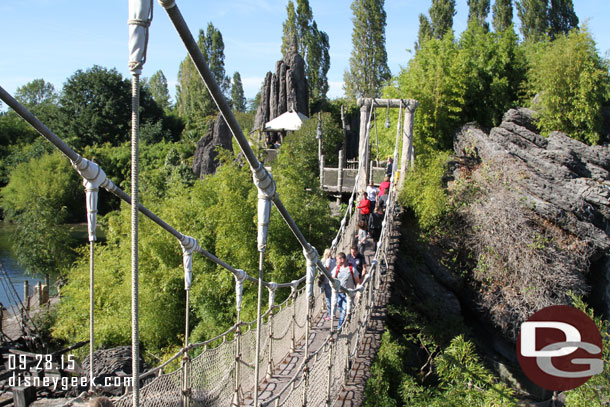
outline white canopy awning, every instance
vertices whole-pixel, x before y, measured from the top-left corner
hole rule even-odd
[[[266,123],[264,127],[264,131],[295,131],[300,129],[303,122],[309,119],[308,117],[301,113],[293,110],[289,110],[281,115]]]

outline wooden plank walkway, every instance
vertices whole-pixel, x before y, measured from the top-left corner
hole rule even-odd
[[[400,228],[399,221],[395,219],[394,231],[388,247],[388,254],[389,266],[385,272],[383,281],[376,293],[376,296],[368,326],[364,334],[357,352],[357,358],[353,361],[351,373],[346,384],[336,398],[334,404],[336,406],[353,407],[363,405],[366,382],[370,375],[370,369],[381,343],[381,338],[385,328],[385,321],[387,314],[387,305],[390,297],[392,284],[394,280],[393,266],[398,247],[400,235]],[[271,379],[264,378],[259,385],[259,402],[270,399],[287,385],[297,372],[303,360],[304,352],[304,338],[301,338],[294,353],[290,354],[276,366]],[[324,343],[328,337],[330,326],[330,321],[324,321],[323,317],[326,313],[322,312],[313,318],[309,348],[310,353],[317,351]],[[369,266],[374,256],[374,242],[370,238],[364,253]],[[247,406],[254,406],[253,389],[245,394],[243,404]],[[300,372],[294,383],[299,383],[301,379]],[[280,403],[285,399],[281,398]]]

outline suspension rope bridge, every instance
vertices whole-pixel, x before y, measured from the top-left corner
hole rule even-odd
[[[138,202],[139,79],[145,61],[149,27],[152,19],[152,0],[129,0],[130,52],[129,66],[132,73],[132,162],[131,196],[107,178],[102,168],[78,154],[0,87],[0,98],[66,156],[83,179],[86,195],[88,230],[90,248],[90,380],[93,376],[94,322],[94,253],[98,190],[102,187],[131,205],[132,271],[132,367],[133,391],[115,402],[116,406],[188,406],[192,405],[237,406],[247,404],[258,406],[331,405],[349,376],[350,368],[368,325],[378,289],[383,283],[383,272],[388,264],[388,247],[396,212],[396,171],[393,172],[381,234],[374,251],[369,271],[354,289],[347,289],[324,267],[315,248],[310,245],[282,203],[271,175],[257,159],[206,63],[174,0],[158,0],[174,25],[194,64],[242,151],[251,169],[258,192],[258,225],[257,246],[259,254],[258,275],[252,275],[223,261],[201,247],[195,237],[185,236]],[[186,299],[184,347],[163,364],[143,374],[139,373],[138,282],[138,226],[140,212],[176,238],[182,249]],[[189,292],[191,285],[193,255],[195,251],[232,274],[235,278],[237,322],[221,335],[201,343],[189,343]],[[412,136],[412,118],[418,102],[412,100],[390,99],[361,99],[361,125],[359,166],[349,203],[331,247],[332,254],[350,247],[357,217],[352,215],[356,193],[367,185],[370,129],[374,110],[376,106],[399,107],[399,113],[393,162],[398,163],[398,150],[402,135],[404,140],[400,176],[402,182],[409,161],[413,159]],[[280,283],[264,280],[264,264],[268,227],[272,204],[276,208],[302,247],[306,263],[306,274],[298,280]],[[323,294],[313,294],[317,271],[323,273],[330,282],[332,290],[331,309],[335,311],[339,292],[347,298],[346,318],[341,327],[336,327],[333,311],[329,325],[318,318],[324,303]],[[258,284],[257,317],[255,321],[245,322],[240,319],[243,288],[246,281]],[[277,289],[291,289],[291,294],[282,304],[274,304]],[[181,367],[173,372],[164,373],[163,369],[181,357]],[[263,288],[268,290],[268,305],[263,313]],[[279,367],[282,360],[291,360],[289,372]],[[259,391],[261,368],[265,369],[263,390]],[[140,389],[141,380],[152,377],[151,381]],[[404,112],[404,127],[400,122]]]

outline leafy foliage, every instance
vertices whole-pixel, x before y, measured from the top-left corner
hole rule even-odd
[[[423,14],[419,13],[419,20],[418,39],[414,47],[417,52],[421,48],[423,43],[428,39],[432,38],[433,34],[432,26],[429,18]]]
[[[353,13],[352,52],[350,58],[350,68],[344,72],[344,88],[347,98],[368,97],[378,97],[385,82],[389,80],[391,75],[387,62],[387,54],[385,44],[386,13],[384,9],[384,0],[354,0],[351,6]]]
[[[592,308],[588,307],[581,297],[572,294],[572,306],[586,313],[596,324],[602,336],[602,358],[604,365],[604,371],[600,374],[595,375],[583,385],[573,390],[567,392],[566,402],[566,406],[571,407],[602,407],[608,404],[608,394],[606,389],[610,388],[610,334],[608,328],[608,321],[596,316]]]
[[[434,38],[439,39],[443,38],[447,33],[452,32],[453,18],[456,14],[455,5],[455,0],[432,0],[432,3],[429,12],[432,25],[433,35]]]
[[[490,10],[490,0],[469,0],[467,1],[469,8],[469,15],[468,19],[469,23],[474,23],[479,25],[483,27],[487,30],[490,28],[486,20]]]
[[[533,51],[528,53],[530,94],[538,94],[538,100],[534,102],[534,107],[540,109],[539,125],[545,134],[556,130],[565,132],[571,137],[590,144],[599,143],[602,121],[602,108],[609,102],[610,79],[607,62],[601,59],[597,53],[594,40],[585,28],[583,31],[573,30],[568,36],[560,35],[553,41],[537,47],[532,47]]]
[[[18,261],[31,273],[58,275],[69,265],[73,257],[71,247],[72,242],[67,229],[62,223],[68,219],[68,215],[84,214],[84,192],[80,185],[78,176],[70,167],[68,161],[60,153],[56,152],[19,164],[11,174],[9,182],[2,190],[2,206],[6,218],[17,225],[13,243],[13,250]]]
[[[414,210],[420,225],[424,229],[428,229],[438,224],[448,209],[448,198],[443,180],[447,170],[447,163],[449,159],[449,153],[439,153],[429,156],[420,155],[416,159],[415,166],[408,172],[399,197],[401,204]]]
[[[549,32],[550,38],[555,38],[560,34],[568,34],[573,29],[578,27],[579,20],[575,12],[572,0],[550,0],[550,6],[548,10]]]
[[[77,149],[93,144],[101,144],[107,142],[116,145],[129,139],[131,112],[131,84],[114,69],[109,70],[97,65],[85,71],[78,70],[65,82],[60,99],[60,113],[57,132],[71,145]],[[154,123],[162,119],[163,111],[154,101],[144,87],[141,93],[141,123]]]
[[[179,114],[185,121],[187,130],[197,130],[202,133],[217,110],[215,105],[207,89],[189,56],[187,56],[180,64],[176,94],[176,106]],[[202,29],[199,30],[197,44],[215,79],[221,90],[226,93],[229,88],[230,80],[225,76],[224,59],[224,44],[221,32],[210,22],[207,27],[207,32]]]
[[[325,32],[318,29],[317,24],[313,17],[313,13],[308,0],[296,0],[296,10],[293,1],[289,0],[287,7],[287,17],[283,25],[282,46],[281,50],[284,58],[292,51],[296,51],[302,56],[305,62],[305,74],[308,84],[309,93],[311,100],[310,104],[313,108],[324,102],[328,91],[328,85],[327,74],[330,67],[329,40],[328,36]]]
[[[241,79],[239,72],[235,72],[233,76],[231,92],[231,99],[234,110],[238,112],[245,112],[246,108],[246,100],[244,95],[244,91]]]
[[[171,106],[170,96],[169,94],[167,80],[161,69],[153,74],[148,81],[149,91],[154,101],[166,112],[170,110]]]
[[[548,28],[547,9],[548,0],[522,0],[520,1],[516,1],[516,5],[521,24],[520,29],[525,41],[539,41],[546,33]]]
[[[512,24],[513,10],[512,0],[495,0],[495,1],[492,7],[493,17],[492,23],[493,27],[496,32],[501,32],[511,28]]]
[[[495,377],[484,365],[472,341],[466,340],[465,336],[454,329],[443,329],[453,335],[447,344],[433,332],[441,326],[431,327],[442,323],[428,322],[417,313],[407,306],[395,312],[410,318],[403,327],[391,327],[382,335],[382,343],[371,369],[371,376],[365,388],[365,406],[395,406],[404,405],[416,407],[491,406],[518,406],[517,402],[511,389],[499,382]]]

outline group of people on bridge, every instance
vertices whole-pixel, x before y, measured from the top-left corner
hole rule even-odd
[[[349,253],[339,252],[333,257],[330,248],[324,251],[322,262],[331,275],[340,281],[342,288],[353,289],[362,281],[367,272],[367,263],[364,253],[371,238],[375,246],[379,240],[390,186],[390,181],[393,169],[393,158],[388,156],[384,180],[377,190],[372,179],[366,190],[361,193],[362,197],[357,206],[358,212],[358,231]],[[327,314],[323,320],[331,320],[331,301],[332,289],[328,278],[320,273],[319,280],[319,285],[325,294]],[[345,318],[347,297],[345,293],[337,293],[337,309],[339,313],[338,330],[341,326]]]

